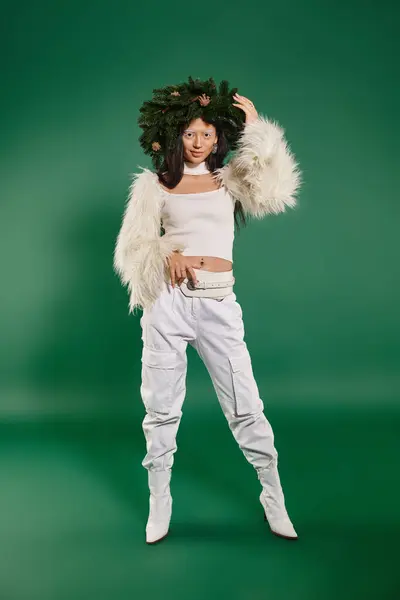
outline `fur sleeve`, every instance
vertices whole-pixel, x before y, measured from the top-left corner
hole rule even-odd
[[[217,178],[228,190],[235,200],[240,201],[245,212],[257,218],[262,218],[269,214],[276,214],[285,211],[286,207],[294,207],[296,203],[296,194],[301,184],[301,175],[298,165],[283,136],[284,132],[280,126],[260,114],[256,121],[246,124],[240,135],[236,151],[229,163],[217,171]]]
[[[144,172],[133,175],[125,208],[121,227],[116,240],[113,259],[113,266],[123,285],[127,285],[130,297],[129,304],[129,313],[134,313],[135,308],[141,308],[150,307],[159,295],[168,264],[166,258],[175,250],[184,250],[184,246],[170,240],[167,235],[160,236],[161,222],[161,197],[156,174],[147,169],[141,167]]]

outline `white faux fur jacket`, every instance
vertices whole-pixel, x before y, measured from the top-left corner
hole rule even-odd
[[[246,124],[240,135],[237,149],[232,159],[215,173],[218,182],[224,185],[234,201],[240,201],[246,214],[259,219],[269,214],[284,212],[286,207],[293,207],[296,203],[296,193],[300,185],[301,174],[297,163],[284,138],[283,130],[276,124],[260,114],[256,121]],[[143,172],[133,174],[120,230],[115,245],[113,266],[123,285],[127,285],[129,292],[129,313],[134,313],[135,308],[151,307],[162,289],[160,284],[167,272],[168,264],[166,259],[173,251],[178,249],[184,252],[185,247],[178,245],[168,238],[168,234],[161,235],[161,212],[162,190],[156,174],[148,169],[139,167]]]

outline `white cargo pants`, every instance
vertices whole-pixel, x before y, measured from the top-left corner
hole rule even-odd
[[[143,346],[142,355],[142,379],[140,391],[146,412],[142,425],[146,441],[147,452],[141,465],[150,471],[164,471],[172,468],[176,447],[176,437],[182,414],[182,406],[185,398],[187,363],[186,349],[188,343],[194,347],[203,361],[210,375],[219,402],[233,435],[246,458],[258,472],[268,467],[273,460],[277,460],[278,454],[274,444],[274,435],[270,424],[263,412],[264,406],[253,373],[250,355],[245,341],[241,307],[234,292],[222,299],[194,297],[185,296],[179,286],[172,287],[170,283],[164,281],[162,291],[151,309],[144,309],[141,320]]]

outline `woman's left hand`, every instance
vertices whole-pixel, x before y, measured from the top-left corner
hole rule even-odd
[[[232,104],[241,109],[245,112],[246,118],[245,120],[246,124],[250,123],[254,121],[258,118],[258,113],[253,104],[250,100],[245,97],[235,93],[232,97],[238,102]]]

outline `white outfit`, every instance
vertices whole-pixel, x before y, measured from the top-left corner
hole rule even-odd
[[[185,296],[179,287],[165,282],[161,293],[152,308],[144,310],[140,320],[143,342],[141,396],[147,412],[142,425],[147,442],[147,453],[142,464],[148,470],[160,470],[171,469],[176,445],[175,439],[182,414],[182,405],[185,400],[187,360],[186,351],[188,343],[195,348],[208,370],[222,409],[235,438],[246,457],[256,469],[267,468],[271,460],[277,458],[272,429],[263,412],[264,406],[253,374],[250,356],[244,337],[242,310],[234,292],[222,299]]]
[[[148,471],[159,472],[171,471],[173,465],[177,432],[182,414],[182,407],[186,393],[187,358],[186,353],[188,343],[195,348],[208,370],[221,407],[233,434],[248,461],[260,472],[277,463],[278,454],[274,444],[274,435],[270,424],[263,412],[264,406],[253,373],[250,355],[244,337],[242,310],[233,291],[225,297],[192,297],[185,295],[180,286],[174,286],[166,279],[152,308],[144,308],[141,322],[143,343],[141,395],[146,411],[143,423],[147,452],[142,464]],[[163,207],[163,221],[166,233],[179,242],[185,243],[187,255],[205,255],[230,257],[232,253],[233,232],[233,202],[224,188],[215,192],[185,194],[169,194]],[[197,280],[219,278],[222,274],[196,269]],[[204,161],[190,172],[189,165],[185,164],[186,171],[194,175],[205,170]],[[230,276],[230,272],[223,272],[224,277]]]
[[[188,343],[195,348],[205,365],[211,378],[219,402],[234,437],[248,462],[254,467],[262,487],[260,501],[272,532],[277,535],[293,539],[298,537],[287,512],[278,469],[278,453],[275,447],[273,430],[263,411],[264,407],[253,372],[250,355],[244,337],[242,310],[234,292],[219,300],[215,298],[185,296],[179,287],[164,281],[161,292],[151,308],[145,308],[140,320],[143,341],[141,383],[140,392],[146,411],[142,426],[146,442],[146,454],[141,464],[147,469],[150,494],[149,501],[149,516],[146,528],[146,543],[156,543],[168,534],[173,502],[170,489],[170,484],[174,455],[177,449],[176,438],[182,415],[182,407],[186,394],[187,357],[186,352]]]
[[[233,262],[234,222],[234,200],[226,188],[223,186],[211,191],[192,193],[173,193],[163,190],[161,206],[161,217],[166,236],[178,247],[184,245],[186,256],[211,256],[225,259]],[[204,161],[194,166],[184,160],[184,174],[196,176],[211,173]]]
[[[241,307],[233,291],[223,298],[187,296],[177,284],[174,289],[170,283],[166,259],[173,250],[178,249],[189,255],[206,255],[232,259],[234,205],[238,200],[247,214],[260,218],[267,214],[283,212],[286,206],[294,206],[300,177],[296,162],[288,149],[280,128],[261,117],[257,121],[246,126],[235,158],[216,173],[224,189],[200,194],[169,194],[159,184],[157,175],[146,170],[133,181],[114,255],[114,267],[130,291],[130,313],[138,306],[144,309],[140,320],[143,342],[141,395],[146,411],[143,423],[147,451],[142,464],[148,471],[150,494],[150,511],[146,534],[150,544],[167,534],[172,507],[169,483],[176,447],[176,438],[186,392],[187,344],[191,344],[197,351],[209,373],[220,404],[232,432],[246,458],[256,470],[263,488],[260,500],[275,531],[294,538],[296,534],[286,512],[277,466],[278,457],[271,426],[263,412],[264,406],[253,374],[250,356],[245,342]],[[232,271],[221,274],[195,269],[198,279],[231,275]],[[186,163],[185,169],[193,168],[192,174],[204,172],[204,164],[191,167]],[[166,233],[160,236],[161,219]]]
[[[166,234],[173,243],[185,245],[185,256],[210,256],[222,258],[233,262],[234,222],[234,203],[231,196],[224,187],[216,190],[189,194],[174,194],[164,191],[161,212],[162,221]]]
[[[195,348],[207,367],[223,411],[236,439],[249,461],[258,469],[267,468],[271,460],[278,457],[274,447],[272,429],[263,412],[263,406],[253,374],[250,356],[245,342],[241,308],[233,291],[222,299],[206,297],[187,297],[178,286],[174,287],[166,280],[152,309],[144,309],[141,322],[143,346],[141,395],[147,412],[143,425],[147,443],[147,453],[142,465],[147,469],[158,470],[172,469],[175,439],[182,412],[186,389],[185,385],[187,361],[186,350],[188,342]],[[230,196],[224,188],[215,191],[186,194],[167,194],[162,211],[164,228],[167,234],[186,245],[185,254],[231,257],[233,238],[233,204]],[[193,175],[208,172],[204,161],[193,168],[186,162],[184,172]],[[195,269],[198,280],[208,276],[210,271]],[[220,277],[219,273],[212,273],[209,277]]]

